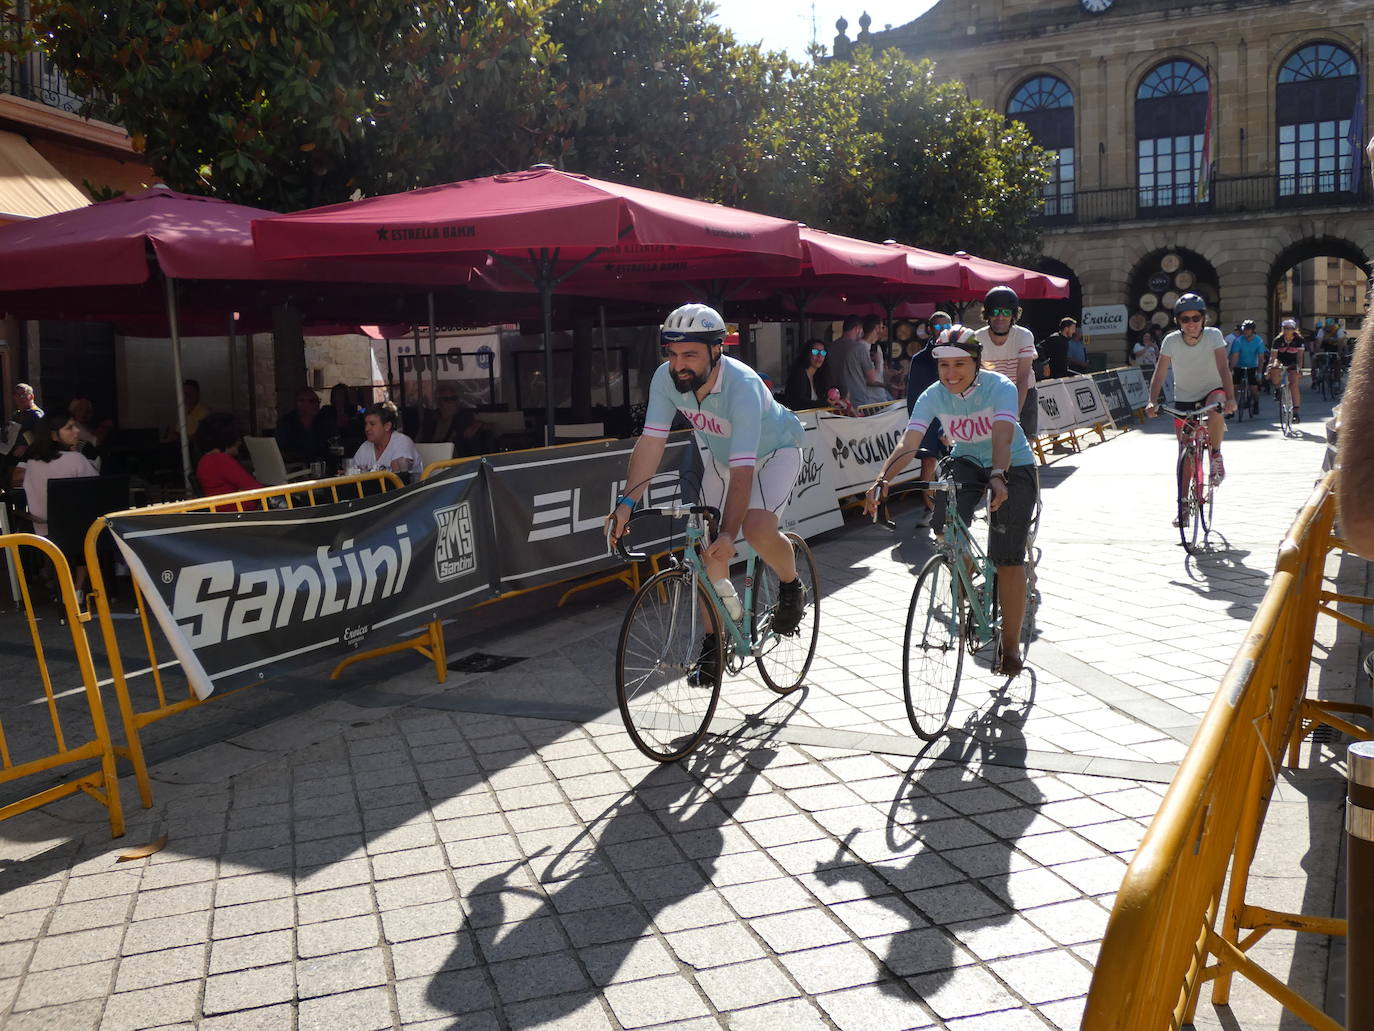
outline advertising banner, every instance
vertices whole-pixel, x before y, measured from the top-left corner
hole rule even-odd
[[[1125,393],[1129,405],[1132,410],[1143,409],[1148,402],[1148,386],[1143,371],[1139,368],[1130,367],[1115,370],[1119,382]]]
[[[817,413],[818,423],[827,452],[834,499],[840,499],[863,493],[869,488],[904,435],[908,417],[904,403],[896,402],[885,410],[860,418],[840,416],[822,411]],[[897,483],[920,478],[920,465],[913,457],[912,463],[892,482]]]
[[[1072,407],[1073,426],[1080,428],[1093,426],[1109,422],[1111,417],[1099,390],[1092,378],[1086,375],[1060,381],[1066,385]]]
[[[843,525],[843,517],[836,503],[836,494],[832,478],[834,460],[830,451],[829,439],[819,426],[817,410],[797,413],[805,431],[802,447],[802,468],[783,517],[783,529],[791,531],[806,539]]]
[[[624,565],[621,560],[608,554],[603,521],[626,486],[625,474],[634,439],[488,455],[483,461],[489,472],[489,498],[498,554],[498,580],[501,592],[531,588]],[[654,476],[640,504],[645,507],[670,506],[692,501],[690,485],[700,477],[692,472],[696,459],[690,433],[682,432],[669,438],[662,471]],[[675,528],[660,518],[636,519],[627,543],[632,550],[665,550],[673,540]]]
[[[1091,378],[1098,388],[1102,398],[1115,423],[1119,426],[1129,423],[1132,409],[1129,399],[1120,384],[1116,371],[1105,371],[1092,374]]]
[[[398,634],[469,605],[492,593],[494,547],[486,538],[490,527],[481,468],[474,463],[398,491],[322,507],[235,513],[151,513],[108,520],[113,536],[198,697],[258,682],[271,673],[378,644],[377,638]]]
[[[1125,305],[1112,305],[1084,307],[1081,312],[1080,330],[1084,335],[1103,334],[1120,334],[1126,331],[1128,311]]]
[[[1039,408],[1038,435],[1054,435],[1066,432],[1074,428],[1076,410],[1069,393],[1069,387],[1073,380],[1043,380],[1037,386],[1037,401]]]

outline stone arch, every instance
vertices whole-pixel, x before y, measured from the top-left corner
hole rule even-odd
[[[1150,328],[1158,334],[1173,329],[1172,306],[1182,292],[1199,293],[1208,303],[1208,324],[1216,325],[1220,322],[1222,277],[1219,268],[1203,254],[1177,240],[1171,240],[1165,245],[1146,252],[1133,266],[1128,276],[1125,293],[1128,316],[1128,341],[1137,340],[1145,329]]]
[[[1325,225],[1318,226],[1309,224],[1300,227],[1311,231],[1303,233],[1289,233],[1287,239],[1275,239],[1275,251],[1269,265],[1266,283],[1268,300],[1267,312],[1272,326],[1276,325],[1278,312],[1276,294],[1279,281],[1289,270],[1307,260],[1322,257],[1343,258],[1363,270],[1367,280],[1366,291],[1374,285],[1374,231],[1360,234],[1368,238],[1361,243],[1351,238],[1351,234],[1328,232]]]
[[[1059,319],[1067,315],[1078,318],[1081,314],[1083,289],[1076,271],[1062,259],[1044,253],[1032,266],[1034,270],[1069,279],[1070,291],[1068,298],[1035,300],[1023,302],[1023,316],[1020,322],[1031,330],[1038,341],[1058,329]]]

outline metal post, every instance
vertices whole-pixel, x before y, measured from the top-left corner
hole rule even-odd
[[[431,404],[437,408],[437,365],[436,342],[437,332],[435,324],[435,304],[434,295],[432,291],[427,294],[428,312],[428,335],[431,378]]]
[[[393,357],[390,336],[384,338],[387,360],[386,384],[387,386],[387,400],[395,401],[395,393],[393,389]]]
[[[255,345],[254,334],[250,333],[246,337],[247,387],[249,396],[248,401],[250,434],[257,437],[259,428],[257,396]]]
[[[1350,744],[1347,751],[1348,793],[1346,812],[1347,853],[1346,1031],[1374,1031],[1374,983],[1369,975],[1374,969],[1374,740]]]
[[[186,419],[185,401],[182,387],[183,377],[177,305],[175,294],[175,280],[169,277],[165,280],[166,304],[172,347],[173,369],[176,382],[176,391],[177,423],[179,432],[184,484],[189,496],[191,488],[191,475],[190,450]]]
[[[603,366],[603,380],[604,404],[607,410],[614,407],[610,393],[610,378],[605,308],[604,304],[599,306],[599,310]],[[624,373],[622,369],[622,383],[624,383]]]
[[[230,411],[237,413],[237,324],[237,313],[231,313],[229,324],[228,349],[228,372],[231,397]]]
[[[541,260],[541,271],[537,281],[540,293],[543,319],[543,334],[546,426],[545,433],[545,446],[552,446],[555,441],[556,410],[553,388],[553,372],[552,329],[553,285],[551,278],[551,269],[546,254]]]

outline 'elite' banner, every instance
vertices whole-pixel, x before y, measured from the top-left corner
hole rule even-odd
[[[471,463],[402,490],[323,507],[236,513],[151,513],[108,520],[113,535],[149,606],[179,659],[197,696],[258,682],[268,674],[348,652],[430,622],[491,594],[495,576],[483,477],[479,463]]]

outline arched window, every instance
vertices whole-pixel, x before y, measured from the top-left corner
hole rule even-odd
[[[1278,137],[1277,163],[1279,199],[1293,201],[1314,195],[1351,192],[1358,189],[1359,179],[1352,173],[1361,168],[1360,151],[1363,146],[1364,125],[1351,125],[1359,99],[1359,75],[1355,60],[1346,49],[1331,43],[1310,43],[1299,48],[1286,59],[1278,72],[1275,96]]]
[[[1024,123],[1036,144],[1056,155],[1050,181],[1044,187],[1044,214],[1050,218],[1070,215],[1074,212],[1075,150],[1074,96],[1070,87],[1060,79],[1046,75],[1039,75],[1025,81],[1013,93],[1008,104],[1007,115]]]
[[[1204,142],[1210,98],[1208,78],[1202,68],[1191,61],[1176,59],[1158,64],[1143,78],[1137,90],[1135,105],[1137,150],[1138,204],[1141,209],[1177,208],[1196,204],[1205,193]]]

